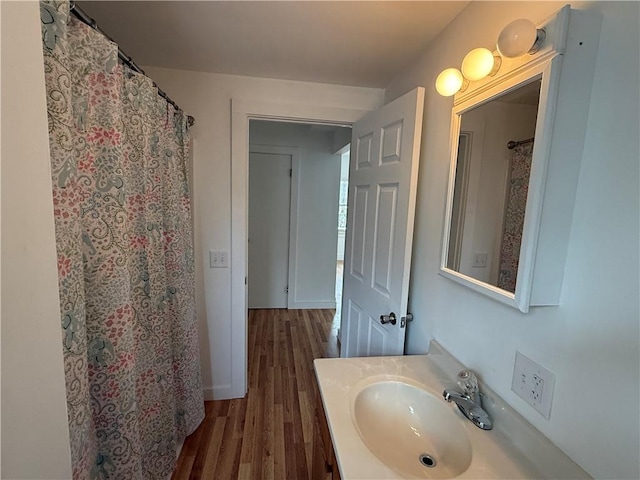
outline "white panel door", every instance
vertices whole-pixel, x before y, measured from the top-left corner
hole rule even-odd
[[[292,155],[251,152],[249,156],[249,211],[248,234],[248,308],[287,308],[287,300],[289,241],[291,186],[290,170],[292,166]]]
[[[341,326],[343,339],[341,357],[388,355],[400,355],[404,353],[405,323],[407,308],[416,193],[424,98],[424,89],[421,86],[360,120],[353,125],[350,166],[348,211]],[[391,316],[395,316],[395,323],[382,323],[381,316]]]

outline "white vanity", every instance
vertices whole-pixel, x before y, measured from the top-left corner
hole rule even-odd
[[[460,413],[455,405],[445,402],[441,393],[447,388],[456,388],[456,374],[465,367],[433,340],[428,355],[385,357],[367,357],[344,359],[316,359],[314,364],[321,400],[340,477],[328,473],[328,478],[355,479],[443,478],[492,479],[539,479],[582,479],[591,477],[493,392],[482,385],[483,405],[493,419],[494,428],[488,431],[479,429]]]

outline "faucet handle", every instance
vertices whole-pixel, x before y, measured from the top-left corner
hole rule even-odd
[[[457,383],[466,395],[471,396],[479,390],[477,378],[473,372],[465,369],[459,372],[457,376]]]
[[[482,400],[479,389],[478,382],[477,378],[473,372],[465,369],[459,372],[457,377],[458,381],[457,382],[459,386],[462,390],[465,395],[472,399],[475,404],[482,406]]]

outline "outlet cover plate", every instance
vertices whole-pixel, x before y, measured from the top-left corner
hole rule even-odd
[[[555,384],[555,375],[543,367],[519,352],[516,351],[514,370],[511,389],[526,402],[533,407],[546,418],[550,419],[551,406]]]

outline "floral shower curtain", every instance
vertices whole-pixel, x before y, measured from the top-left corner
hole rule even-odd
[[[168,478],[174,468],[177,443],[193,431],[204,418],[195,312],[193,247],[191,237],[191,217],[186,167],[189,140],[185,115],[167,104],[158,94],[150,79],[117,63],[117,46],[69,14],[69,2],[41,1],[41,13],[49,121],[52,179],[68,413],[74,478],[121,479]]]
[[[533,149],[533,143],[516,145],[511,162],[509,189],[507,197],[501,248],[498,287],[511,292],[515,292],[520,251],[524,222]]]

